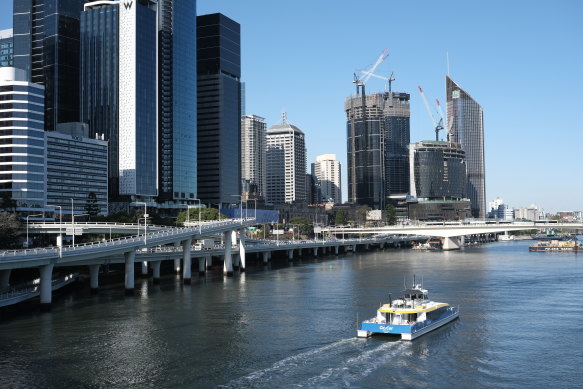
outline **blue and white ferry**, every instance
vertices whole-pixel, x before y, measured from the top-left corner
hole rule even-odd
[[[446,303],[440,303],[429,300],[428,291],[419,284],[414,283],[412,288],[401,291],[401,297],[395,300],[390,299],[389,304],[383,304],[377,311],[376,317],[363,321],[357,331],[357,337],[367,338],[374,334],[392,334],[401,335],[401,340],[412,340],[445,324],[459,317],[459,308],[453,307]]]

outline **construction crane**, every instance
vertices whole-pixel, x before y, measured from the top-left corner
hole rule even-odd
[[[439,141],[439,131],[444,129],[443,122],[443,116],[441,112],[441,108],[438,100],[438,104],[440,111],[441,117],[439,121],[440,122],[437,122],[429,106],[428,102],[424,93],[421,87],[419,85],[418,87],[419,91],[422,98],[428,114],[429,114],[431,120],[435,128],[436,137],[436,141]]]
[[[392,81],[395,81],[395,78],[393,76],[394,72],[393,71],[389,77],[386,77],[379,75],[363,70],[360,70],[358,71],[370,77],[374,77],[385,81],[388,82],[389,88],[389,92],[393,91],[392,90]]]
[[[377,60],[371,67],[371,68],[365,71],[359,71],[364,74],[362,77],[357,76],[357,74],[354,74],[354,78],[353,82],[356,84],[356,88],[357,96],[359,93],[359,86],[362,91],[363,96],[365,94],[364,89],[366,83],[367,83],[371,76],[373,76],[376,69],[389,55],[388,52],[388,48],[385,48],[381,53]]]

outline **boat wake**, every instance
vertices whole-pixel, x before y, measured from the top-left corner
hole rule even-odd
[[[410,344],[401,342],[385,342],[375,345],[370,349],[370,342],[354,338],[339,341],[322,347],[288,357],[279,361],[268,367],[251,373],[221,386],[221,388],[250,387],[256,388],[269,387],[279,387],[278,382],[285,386],[302,387],[337,386],[344,386],[370,375],[374,371],[389,362],[391,358],[406,348]],[[290,381],[296,384],[289,385]]]

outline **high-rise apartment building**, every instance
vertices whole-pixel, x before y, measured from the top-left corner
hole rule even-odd
[[[375,209],[383,209],[391,197],[397,195],[402,196],[406,195],[409,185],[409,174],[408,145],[410,141],[410,112],[409,105],[410,95],[406,93],[390,92],[370,94],[364,98],[358,95],[347,98],[344,105],[347,118],[348,199],[351,203],[368,205]]]
[[[159,83],[159,198],[163,201],[184,202],[188,203],[197,197],[197,106],[196,85],[197,81],[196,62],[196,0],[159,0],[159,48],[158,61]]]
[[[157,143],[158,139],[157,132],[157,5],[155,1],[123,2],[111,0],[87,3],[81,17],[82,44],[81,53],[81,80],[82,120],[89,124],[91,137],[105,133],[105,140],[110,141],[109,158],[109,169],[110,181],[109,196],[112,200],[122,196],[132,199],[150,199],[157,195]]]
[[[484,146],[484,134],[483,111],[481,106],[464,90],[448,76],[446,76],[447,120],[447,131],[452,142],[460,143],[466,157],[467,179],[467,194],[471,202],[472,216],[476,218],[486,218],[485,175]]]
[[[267,167],[266,174],[266,181],[267,185],[266,196],[267,203],[278,204],[300,202],[306,202],[306,151],[304,133],[297,127],[289,123],[284,112],[281,124],[271,126],[267,131],[266,162]]]
[[[45,86],[45,130],[56,130],[56,123],[79,122],[79,66],[80,32],[79,19],[85,0],[13,0],[14,67],[25,70],[29,81]]]
[[[13,29],[7,29],[5,30],[0,30],[0,67],[13,67]]]
[[[336,160],[336,154],[324,154],[316,157],[316,162],[312,164],[312,174],[318,179],[320,186],[322,198],[318,199],[318,203],[331,201],[335,203],[342,203],[341,194],[341,167],[340,162]]]
[[[241,119],[241,177],[244,183],[251,184],[256,186],[260,197],[265,196],[266,184],[266,124],[264,118],[254,115],[244,115]]]
[[[46,167],[44,132],[44,91],[42,86],[29,82],[25,71],[11,67],[0,67],[0,196],[4,195],[14,200],[19,208],[38,208],[44,206],[46,202],[46,187],[45,183]]]
[[[198,197],[204,203],[231,203],[237,201],[236,196],[241,195],[241,95],[240,24],[219,13],[197,16],[197,122],[197,181]]]

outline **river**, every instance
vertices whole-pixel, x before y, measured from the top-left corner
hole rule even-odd
[[[498,242],[451,252],[424,252],[405,249],[393,249],[319,258],[303,258],[289,264],[282,260],[269,266],[251,265],[245,273],[227,278],[217,271],[193,279],[192,285],[183,285],[178,277],[167,274],[157,286],[150,280],[137,279],[135,296],[126,296],[121,282],[105,284],[97,295],[91,295],[86,287],[55,298],[51,312],[18,313],[0,320],[0,388],[147,388],[246,388],[340,388],[344,387],[369,388],[470,388],[581,387],[583,383],[583,254],[570,253],[528,253],[528,242]],[[372,317],[379,304],[411,282],[413,275],[422,280],[432,299],[460,306],[460,319],[411,342],[385,336],[356,339],[356,320]]]

